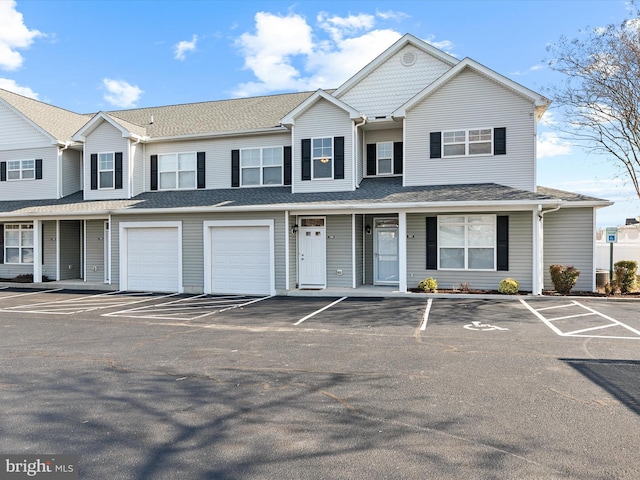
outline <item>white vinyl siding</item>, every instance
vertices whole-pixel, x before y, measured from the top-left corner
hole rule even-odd
[[[269,135],[250,135],[238,137],[228,137],[215,139],[152,143],[146,145],[144,163],[144,191],[150,191],[150,156],[168,153],[192,152],[204,152],[206,157],[206,189],[216,189],[231,188],[231,151],[249,148],[281,147],[291,145],[291,133],[277,133]],[[140,174],[136,169],[136,175]]]
[[[0,102],[0,150],[6,150],[29,149],[51,146],[51,140],[39,130],[27,122],[24,118],[13,111]]]
[[[78,220],[61,220],[59,223],[59,242],[58,242],[60,254],[60,273],[59,280],[74,279],[82,278],[83,274],[83,269],[81,253],[82,249],[81,243],[82,237],[82,222]]]
[[[145,149],[142,144],[137,144],[134,142],[130,142],[131,156],[133,159],[133,165],[131,169],[133,177],[132,180],[132,197],[144,192],[144,176],[146,171],[145,166],[143,153]],[[123,182],[124,184],[124,177]]]
[[[84,200],[114,199],[129,198],[129,182],[128,178],[129,166],[129,140],[122,137],[122,133],[113,126],[107,122],[103,122],[87,135],[84,150],[84,191]],[[90,155],[95,153],[122,152],[123,156],[123,168],[122,189],[100,187],[100,182],[98,184],[100,188],[96,190],[91,190],[91,162]]]
[[[57,256],[57,221],[42,221],[42,235],[43,241],[42,245],[43,253],[43,264],[42,269],[43,277],[45,276],[51,280],[57,280],[57,265],[58,261]]]
[[[62,178],[61,187],[61,195],[63,197],[76,192],[82,189],[81,180],[82,176],[81,169],[81,159],[82,153],[75,150],[67,149],[62,152],[61,159]],[[50,172],[45,172],[45,166],[43,160],[43,180],[48,180],[44,176]]]
[[[417,94],[433,81],[448,71],[451,67],[440,60],[412,46],[406,46],[374,70],[340,97],[341,100],[371,118],[377,116],[388,115],[401,105]],[[406,67],[402,65],[402,59],[407,53],[416,55],[416,61],[412,66]]]
[[[532,103],[513,92],[469,70],[465,70],[413,108],[407,112],[404,150],[405,158],[404,178],[406,186],[487,183],[495,183],[529,191],[535,191],[535,146],[534,107]],[[440,132],[476,129],[480,127],[487,128],[506,127],[506,155],[491,155],[479,157],[457,157],[429,158],[430,144],[430,132]]]
[[[532,291],[532,255],[533,251],[532,242],[532,211],[512,212],[496,213],[496,215],[509,215],[509,271],[459,270],[426,270],[426,217],[436,214],[407,214],[407,255],[409,260],[407,264],[407,288],[415,288],[420,281],[429,277],[435,278],[442,289],[450,289],[458,286],[462,283],[468,282],[471,288],[497,290],[501,280],[507,277],[515,278],[520,284],[521,291]]]
[[[43,178],[40,180],[10,181],[0,182],[0,201],[13,200],[29,200],[54,199],[58,197],[57,188],[57,147],[49,146],[51,147],[32,149],[9,151],[4,151],[0,150],[0,162],[7,162],[7,169],[9,162],[17,160],[30,159],[42,159]]]
[[[327,278],[327,287],[333,287],[352,288],[353,276],[352,253],[352,236],[351,232],[352,224],[352,219],[351,215],[332,215],[326,217],[326,231],[327,239],[326,244]]]
[[[103,282],[105,278],[105,266],[104,264],[105,254],[104,250],[105,246],[105,220],[86,220],[86,260],[87,264],[86,273],[86,280],[90,282]]]
[[[543,225],[544,231],[544,265],[543,269],[544,279],[544,289],[554,289],[549,272],[549,268],[553,263],[568,266],[572,265],[581,272],[573,291],[592,291],[595,273],[594,258],[595,239],[594,222],[594,208],[567,208],[544,215]]]
[[[353,164],[352,159],[352,123],[349,117],[348,113],[325,100],[321,99],[296,119],[296,123],[294,131],[294,150],[292,183],[294,192],[299,193],[310,192],[348,191],[352,189]],[[332,178],[301,181],[301,140],[325,137],[340,137],[344,137],[344,179],[336,180]]]

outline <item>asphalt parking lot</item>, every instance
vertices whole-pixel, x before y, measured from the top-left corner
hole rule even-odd
[[[640,441],[640,303],[584,298],[439,298],[251,297],[17,289],[0,289],[0,403],[2,410],[0,452],[8,454],[47,453],[79,455],[80,479],[410,478],[640,479],[636,448]]]

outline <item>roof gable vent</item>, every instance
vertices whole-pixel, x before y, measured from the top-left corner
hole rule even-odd
[[[416,63],[417,59],[417,54],[413,51],[410,50],[403,53],[401,57],[401,64],[406,67],[408,67],[412,66]]]

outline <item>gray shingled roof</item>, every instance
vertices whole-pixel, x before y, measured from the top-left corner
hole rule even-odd
[[[56,139],[64,142],[70,140],[71,136],[92,118],[94,114],[85,115],[76,113],[35,100],[6,90],[0,89],[0,97],[13,107]]]
[[[315,92],[303,92],[286,94],[216,101],[135,109],[106,112],[115,119],[121,119],[127,122],[144,127],[148,136],[152,137],[162,137],[214,133],[237,132],[278,127],[283,117]]]
[[[597,201],[608,202],[602,199],[581,194],[547,187],[538,186],[537,190],[538,193],[570,202],[576,202],[585,201],[590,202]]]
[[[317,193],[291,193],[289,187],[242,188],[177,191],[146,192],[132,199],[91,201],[82,201],[82,191],[59,200],[15,201],[0,202],[0,213],[29,216],[46,215],[73,215],[102,214],[128,211],[140,213],[151,210],[164,209],[169,213],[171,209],[179,209],[192,207],[209,208],[213,211],[223,208],[234,207],[258,210],[262,207],[272,209],[281,206],[291,209],[310,207],[351,207],[384,206],[390,204],[420,204],[454,202],[461,204],[461,208],[481,202],[498,203],[503,202],[530,203],[560,199],[561,195],[572,196],[576,194],[554,190],[559,194],[535,193],[495,184],[428,186],[402,187],[401,177],[365,179],[357,191]],[[604,200],[579,195],[572,200],[602,202],[606,204]]]

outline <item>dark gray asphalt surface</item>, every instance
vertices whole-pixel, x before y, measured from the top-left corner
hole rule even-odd
[[[348,298],[295,326],[295,322],[339,298],[274,298],[204,316],[151,308],[171,300],[158,295],[128,306],[111,296],[101,307],[92,295],[73,292],[49,292],[20,297],[18,293],[0,289],[0,453],[79,454],[81,479],[314,479],[318,478],[371,479],[640,479],[640,336],[618,324],[611,328],[629,338],[604,338],[608,328],[593,329],[594,337],[560,336],[517,300],[433,299],[424,331],[420,329],[427,306],[427,297],[382,299]],[[640,330],[640,303],[585,299],[580,302],[633,329]],[[593,317],[577,317],[562,331],[571,332],[595,326]],[[563,300],[529,299],[534,309],[560,304]],[[60,304],[86,305],[86,311],[60,309]],[[136,316],[104,316],[135,308]],[[57,310],[76,313],[45,313],[47,301]]]

